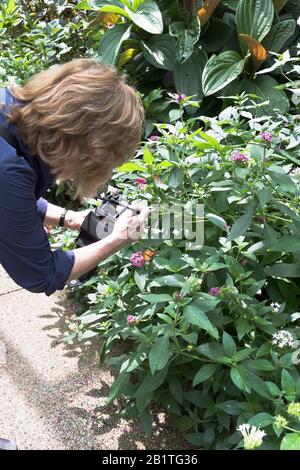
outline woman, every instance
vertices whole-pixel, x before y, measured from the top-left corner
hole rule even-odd
[[[65,285],[69,281],[77,278],[89,271],[114,252],[138,237],[147,214],[146,208],[140,207],[140,215],[135,215],[127,210],[118,220],[111,235],[102,240],[80,249],[51,251],[43,224],[59,225],[79,230],[86,214],[82,212],[67,211],[46,201],[43,197],[55,179],[61,182],[72,180],[76,188],[76,196],[82,199],[88,196],[95,196],[100,186],[109,180],[113,169],[133,156],[141,138],[144,114],[143,109],[134,89],[127,85],[114,68],[102,64],[92,59],[76,59],[66,64],[55,66],[34,76],[24,87],[13,86],[8,90],[2,89],[2,110],[0,114],[1,133],[0,144],[0,263],[17,284],[32,292],[39,293],[43,292],[48,296]]]
[[[77,59],[68,63],[53,67],[35,76],[23,87],[12,86],[10,90],[1,89],[3,107],[0,111],[0,263],[17,284],[32,292],[39,293],[43,292],[48,296],[65,285],[69,281],[78,278],[92,269],[100,262],[125,245],[138,238],[147,214],[145,207],[136,206],[140,213],[134,216],[132,211],[125,211],[118,219],[111,235],[86,247],[67,251],[61,250],[51,251],[43,224],[58,225],[79,230],[87,212],[67,211],[46,201],[43,197],[56,178],[60,183],[71,179],[76,187],[76,196],[82,199],[87,196],[95,196],[100,186],[109,180],[113,169],[133,156],[141,138],[144,113],[135,91],[123,81],[115,69],[89,59]],[[0,449],[14,450],[17,446],[11,441],[0,439]]]

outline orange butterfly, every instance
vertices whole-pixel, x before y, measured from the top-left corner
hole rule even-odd
[[[148,249],[144,251],[143,254],[145,261],[151,261],[157,253],[155,250]]]

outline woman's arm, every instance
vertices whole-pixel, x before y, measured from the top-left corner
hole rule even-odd
[[[134,215],[131,211],[127,210],[118,218],[114,226],[113,232],[104,239],[84,247],[73,250],[75,257],[73,268],[67,282],[78,278],[98,265],[102,261],[112,254],[128,244],[132,243],[140,238],[145,220],[148,214],[148,208],[140,204],[134,204],[130,206],[135,208],[139,211],[139,215]]]
[[[80,212],[76,212],[71,210],[68,210],[65,217],[65,221],[64,226],[69,229],[80,230],[80,227],[84,220],[87,214],[91,210],[85,210]],[[64,209],[58,206],[48,202],[45,217],[43,221],[44,225],[49,225],[58,226],[60,217]]]

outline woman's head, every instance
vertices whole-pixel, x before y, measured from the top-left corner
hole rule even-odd
[[[72,179],[77,191],[76,195],[81,198],[95,195],[100,186],[110,178],[113,169],[132,157],[140,141],[143,126],[144,112],[140,101],[134,89],[127,84],[114,67],[108,66],[92,59],[76,59],[65,64],[54,66],[32,77],[24,87],[11,86],[12,93],[22,102],[22,106],[12,107],[9,120],[16,123],[19,134],[32,153],[40,156],[49,165],[54,176],[61,182]]]

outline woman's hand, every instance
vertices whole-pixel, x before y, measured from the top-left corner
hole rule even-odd
[[[89,212],[91,212],[91,208],[86,210],[77,212],[70,210],[67,211],[65,218],[65,222],[64,226],[67,228],[74,230],[78,230],[79,231],[82,224]]]
[[[111,236],[116,239],[120,241],[124,245],[126,245],[136,241],[141,237],[144,226],[145,220],[148,215],[148,207],[141,203],[133,203],[130,207],[140,212],[136,214],[130,210],[125,210],[119,217],[116,221]]]

